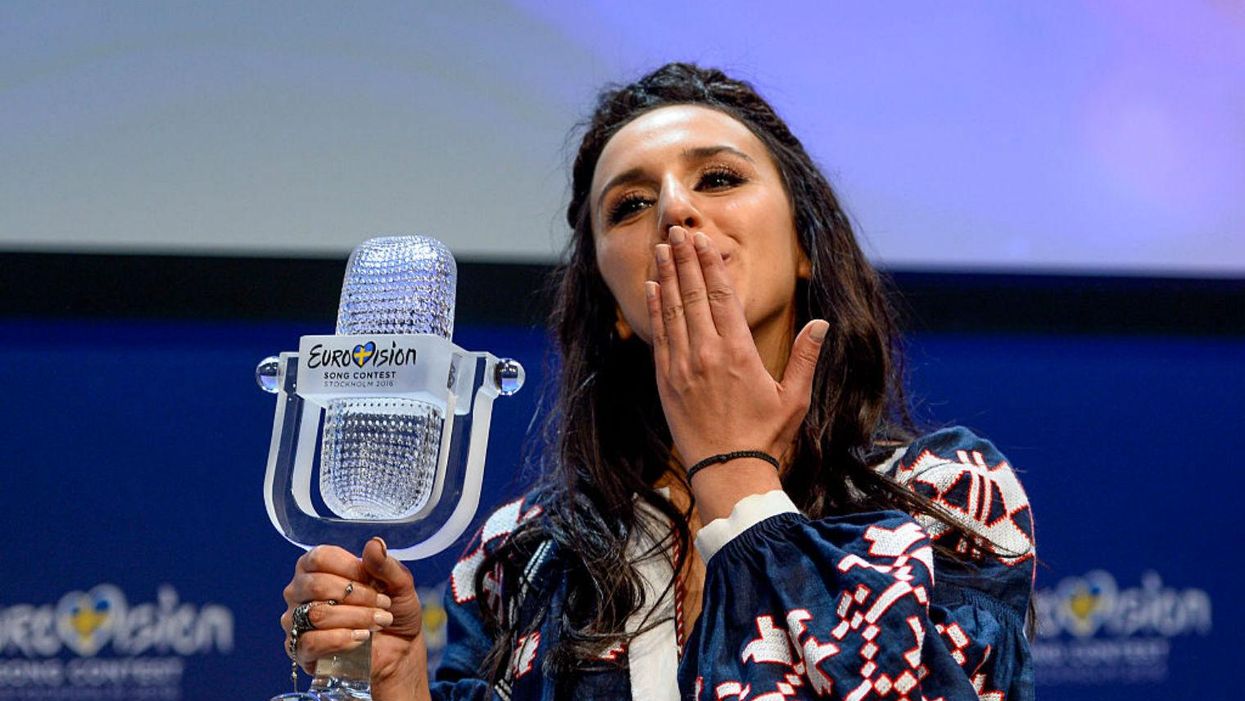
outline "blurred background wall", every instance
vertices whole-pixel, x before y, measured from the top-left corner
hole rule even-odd
[[[673,59],[717,65],[753,82],[773,101],[838,187],[875,262],[892,274],[905,300],[912,384],[924,421],[966,424],[994,440],[1021,472],[1035,509],[1039,555],[1038,692],[1060,699],[1234,698],[1236,632],[1245,622],[1232,575],[1243,524],[1236,488],[1245,420],[1245,8],[1223,0],[1121,3],[873,8],[865,4],[479,2],[452,5],[293,3],[6,3],[0,10],[0,342],[0,492],[5,504],[0,552],[0,699],[209,699],[223,694],[265,698],[289,684],[279,627],[280,591],[299,552],[269,526],[260,496],[274,401],[254,387],[257,360],[295,346],[301,333],[331,333],[345,256],[358,241],[383,233],[424,233],[444,239],[460,260],[458,344],[520,358],[530,371],[528,389],[497,406],[485,488],[492,503],[521,493],[548,350],[540,285],[565,241],[566,166],[597,89]],[[438,594],[459,547],[415,567],[435,625]]]

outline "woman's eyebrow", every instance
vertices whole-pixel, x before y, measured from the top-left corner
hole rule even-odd
[[[687,160],[703,160],[723,153],[727,153],[745,160],[752,163],[755,163],[754,159],[745,153],[733,147],[726,145],[715,145],[688,149],[682,152],[682,156]]]

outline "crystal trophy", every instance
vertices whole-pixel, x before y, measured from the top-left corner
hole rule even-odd
[[[258,384],[277,398],[264,490],[266,508],[272,524],[288,541],[307,549],[321,543],[333,543],[358,554],[371,536],[383,537],[392,556],[405,561],[431,557],[453,544],[470,524],[479,502],[493,400],[519,391],[526,375],[519,362],[461,348],[451,342],[456,266],[441,242],[425,237],[387,237],[366,241],[352,253],[344,281],[336,335],[303,336],[298,350],[263,359],[255,371]],[[353,650],[318,660],[310,690],[274,697],[287,700],[318,701],[370,699],[370,641]],[[318,493],[327,513],[318,510],[312,492],[317,437],[321,438]]]

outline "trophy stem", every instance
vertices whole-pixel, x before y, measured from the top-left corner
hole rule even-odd
[[[316,665],[316,673],[309,691],[324,701],[371,701],[370,685],[371,637],[355,649],[320,659]]]
[[[309,689],[305,692],[284,693],[274,697],[269,701],[371,701],[370,678],[371,637],[360,646],[352,650],[317,660],[315,675]]]

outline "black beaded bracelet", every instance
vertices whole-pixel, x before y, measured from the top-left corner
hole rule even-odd
[[[742,458],[754,458],[763,460],[771,464],[776,470],[780,469],[779,461],[774,457],[762,451],[750,450],[734,451],[710,456],[698,462],[688,469],[686,475],[689,484],[696,473],[710,466]]]

